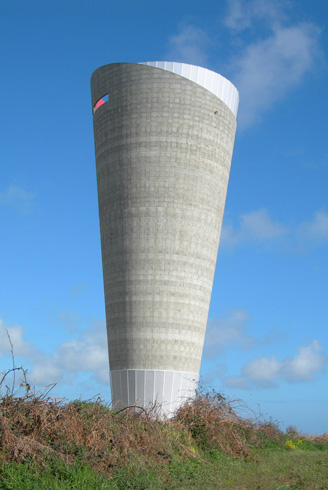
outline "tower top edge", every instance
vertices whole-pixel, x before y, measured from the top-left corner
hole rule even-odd
[[[177,74],[194,82],[212,93],[228,106],[228,107],[233,113],[236,118],[237,116],[239,101],[239,93],[236,87],[225,77],[209,69],[194,65],[179,62],[157,61],[149,61],[145,62],[140,62],[140,64],[162,69]]]

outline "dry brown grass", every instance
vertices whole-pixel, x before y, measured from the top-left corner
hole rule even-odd
[[[108,472],[111,468],[122,465],[125,460],[140,459],[138,458],[162,461],[170,458],[167,454],[168,436],[165,425],[146,413],[141,414],[131,410],[120,413],[116,413],[99,402],[90,403],[76,402],[63,404],[50,402],[39,398],[27,399],[6,398],[0,402],[0,439],[1,457],[9,461],[24,461],[32,458],[40,462],[52,455],[60,458],[67,462],[72,462],[77,458],[90,463],[99,470]]]
[[[328,443],[328,433],[322,433],[324,434],[313,436],[307,436],[307,440],[308,439],[313,442],[324,443]]]
[[[254,454],[254,449],[261,447],[270,447],[274,444],[283,447],[287,437],[283,434],[275,423],[256,418],[240,400],[230,401],[219,392],[199,392],[194,399],[186,401],[173,418],[164,420],[159,417],[161,407],[154,407],[147,411],[139,407],[132,406],[116,411],[103,404],[100,399],[95,400],[69,402],[63,399],[52,399],[49,395],[54,385],[50,385],[36,393],[31,390],[26,378],[26,369],[16,367],[13,359],[13,367],[0,377],[0,462],[36,463],[40,470],[45,470],[49,464],[59,459],[68,464],[87,463],[95,470],[102,472],[115,479],[122,469],[139,467],[164,469],[165,478],[169,478],[170,468],[195,464],[194,458],[208,469],[212,456],[211,451],[219,451],[235,458],[257,458]],[[315,442],[328,442],[328,434],[307,438]],[[22,396],[17,396],[16,385],[18,385]],[[291,427],[290,433],[295,432],[297,428]],[[22,378],[18,382],[18,374]]]
[[[73,402],[51,399],[49,395],[54,385],[50,385],[37,393],[32,392],[26,378],[26,370],[15,367],[13,359],[13,368],[4,374],[0,382],[0,389],[5,385],[7,391],[0,398],[0,460],[20,462],[33,460],[42,466],[49,457],[59,458],[68,463],[74,463],[77,459],[89,463],[96,469],[110,475],[116,468],[121,468],[131,463],[166,465],[174,459],[196,458],[202,461],[202,452],[216,449],[235,458],[250,458],[254,448],[273,443],[284,444],[286,437],[279,429],[277,424],[257,419],[241,401],[229,401],[222,394],[215,392],[199,392],[195,398],[186,402],[171,419],[159,419],[160,407],[155,406],[147,411],[139,407],[127,407],[119,411],[113,410],[99,400],[86,402],[78,401]],[[19,385],[24,394],[20,397],[15,396],[16,374],[22,374],[22,379]],[[4,383],[9,379],[13,375],[11,388]]]
[[[284,436],[275,423],[256,419],[246,406],[240,400],[230,401],[220,394],[214,391],[211,393],[199,394],[195,399],[186,404],[178,410],[174,423],[184,426],[200,446],[208,448],[218,448],[223,452],[233,457],[246,458],[251,456],[253,448],[261,446],[266,441],[272,441],[280,443],[284,442]],[[240,413],[248,414],[248,417],[241,416]]]
[[[70,463],[77,459],[90,463],[95,468],[109,474],[117,467],[121,467],[128,463],[146,462],[150,464],[165,465],[178,458],[192,457],[202,459],[201,450],[218,449],[231,456],[242,458],[251,457],[252,447],[261,445],[264,439],[282,440],[283,435],[274,424],[255,421],[237,414],[236,403],[229,402],[222,395],[213,392],[198,396],[179,409],[175,417],[169,420],[159,420],[155,409],[148,411],[128,407],[120,412],[116,412],[105,406],[99,400],[95,402],[72,402],[54,401],[46,397],[30,395],[20,398],[5,396],[0,401],[0,458],[10,461],[22,462],[31,459],[43,464],[47,458],[53,456]]]

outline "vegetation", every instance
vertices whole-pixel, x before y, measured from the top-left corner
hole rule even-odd
[[[24,375],[19,386],[25,393],[21,396],[14,396],[14,389],[7,387],[0,399],[0,489],[12,490],[55,489],[101,490],[152,489],[205,489],[328,490],[328,435],[315,438],[305,438],[293,427],[285,435],[275,423],[239,415],[245,408],[239,403],[229,401],[218,393],[199,393],[197,397],[180,408],[175,417],[169,420],[160,420],[156,413],[156,407],[149,411],[139,410],[131,406],[117,413],[99,400],[84,402],[79,400],[74,402],[56,401],[49,397],[51,386],[40,393],[32,393],[26,379],[26,372],[21,368],[14,368],[4,375],[2,383],[7,379],[7,374]]]

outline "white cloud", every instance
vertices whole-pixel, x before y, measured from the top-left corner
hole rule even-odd
[[[266,209],[261,209],[242,214],[239,218],[239,224],[235,225],[230,222],[223,224],[221,239],[221,247],[228,248],[232,248],[238,245],[250,244],[255,245],[261,244],[263,245],[278,246],[288,253],[302,253],[309,251],[318,246],[325,246],[328,241],[328,213],[323,209],[315,212],[312,219],[288,227],[283,224],[273,220]]]
[[[224,20],[224,24],[230,29],[236,32],[240,32],[253,26],[256,21],[260,21],[270,26],[280,23],[285,20],[287,17],[285,12],[289,2],[285,0],[284,2],[277,0],[272,1],[268,0],[265,1],[261,0],[251,0],[246,2],[243,0],[229,0],[227,14]]]
[[[298,353],[295,358],[290,360],[288,359],[282,363],[281,370],[281,376],[282,378],[292,382],[301,381],[311,381],[315,378],[317,373],[323,370],[328,361],[327,355],[323,354],[323,349],[318,341],[314,340],[310,345],[304,347],[300,347]]]
[[[247,127],[259,120],[263,112],[268,109],[276,102],[284,97],[290,91],[302,82],[306,74],[310,72],[316,60],[320,54],[318,39],[320,31],[315,25],[308,23],[301,23],[296,25],[286,26],[275,26],[272,33],[266,38],[258,40],[246,46],[235,59],[230,61],[230,70],[231,76],[240,93],[240,111],[238,116],[239,126]]]
[[[34,359],[34,368],[30,375],[36,384],[47,384],[53,382],[58,382],[64,378],[72,381],[81,372],[89,372],[96,378],[98,382],[109,384],[109,369],[106,330],[105,322],[97,322],[91,327],[84,331],[80,337],[68,340],[56,348],[51,357],[38,359]]]
[[[315,380],[318,374],[323,371],[328,361],[328,357],[324,352],[318,340],[314,340],[310,345],[300,347],[296,356],[292,359],[286,358],[280,361],[273,357],[269,358],[261,357],[250,362],[243,367],[241,375],[237,376],[230,376],[225,379],[225,384],[230,387],[243,389],[260,388],[267,388],[274,387],[278,381],[285,381],[290,383],[301,382],[307,382]]]
[[[225,348],[230,347],[234,347],[246,350],[251,349],[256,341],[247,331],[245,326],[250,319],[250,317],[246,311],[238,309],[234,309],[230,311],[228,316],[215,321],[210,320],[207,326],[204,349],[204,357],[209,358],[214,357]]]
[[[32,385],[46,385],[56,382],[75,383],[81,373],[87,374],[90,378],[97,382],[108,386],[109,380],[109,371],[106,332],[105,322],[99,321],[83,332],[77,337],[68,340],[56,347],[52,355],[46,355],[24,339],[24,330],[19,325],[7,326],[15,354],[33,366],[27,377]],[[311,344],[299,348],[298,352],[294,358],[286,358],[280,361],[275,357],[268,358],[264,357],[258,358],[246,364],[242,369],[241,375],[228,377],[224,381],[227,386],[244,389],[273,387],[278,381],[297,382],[305,382],[314,380],[327,364],[328,358],[318,341],[314,340]],[[231,311],[227,317],[216,322],[210,322],[205,343],[204,358],[213,358],[226,347],[248,350],[261,343],[267,343],[269,338],[257,339],[247,332],[246,325],[250,318],[246,311],[236,309]],[[10,347],[4,323],[0,319],[0,356],[10,355]],[[222,376],[226,366],[222,364],[216,367],[214,371],[206,374],[213,379]]]
[[[245,366],[242,371],[245,378],[261,385],[262,386],[267,386],[271,384],[275,380],[279,374],[281,367],[280,363],[274,358],[259,358],[253,361],[252,361]]]
[[[245,213],[240,217],[240,223],[238,227],[235,227],[231,224],[224,224],[222,231],[221,244],[225,246],[234,246],[240,243],[251,242],[260,242],[271,241],[287,233],[287,228],[272,219],[265,208],[258,210]]]
[[[81,372],[88,373],[100,383],[109,384],[109,369],[106,330],[105,322],[96,322],[78,337],[71,339],[56,347],[52,355],[46,355],[41,351],[35,348],[33,344],[24,339],[24,331],[22,327],[17,325],[5,327],[4,323],[0,318],[0,356],[10,355],[10,345],[7,334],[8,331],[14,351],[14,355],[19,357],[32,366],[28,374],[28,379],[32,385],[44,385],[65,380],[66,382],[73,383],[74,381]]]
[[[224,53],[229,53],[232,47],[237,54],[231,57],[225,64],[227,74],[240,92],[240,104],[238,118],[238,124],[240,128],[250,126],[260,120],[263,113],[285,97],[288,93],[304,81],[307,74],[311,73],[318,59],[323,58],[323,53],[320,47],[319,40],[320,30],[318,26],[309,22],[291,22],[287,11],[293,4],[287,0],[246,0],[229,0],[227,14],[223,20],[223,25],[231,35],[231,46],[225,46]],[[209,60],[209,47],[214,47],[214,38],[198,26],[186,22],[178,33],[169,38],[169,48],[165,55],[167,61],[179,61],[204,66],[212,65],[214,70],[222,71],[222,60]],[[220,46],[216,46],[216,52],[220,52]],[[243,35],[246,30],[247,36]]]
[[[35,193],[28,192],[21,188],[17,186],[13,185],[9,185],[6,191],[0,192],[0,204],[8,206],[13,208],[22,213],[26,213],[30,212],[35,198]]]
[[[326,240],[328,237],[328,213],[323,210],[315,212],[314,218],[310,221],[303,223],[299,226],[299,232],[302,237],[307,239],[319,241]]]
[[[60,363],[55,363],[44,356],[40,355],[35,363],[32,371],[28,373],[28,379],[30,382],[33,381],[33,384],[45,386],[54,383],[58,383],[61,379],[63,374],[62,369]]]
[[[229,0],[228,5],[228,11],[224,21],[225,26],[230,30],[238,44],[242,47],[238,55],[230,60],[229,67],[230,76],[240,92],[240,105],[238,117],[239,127],[247,127],[258,121],[263,113],[303,81],[305,76],[312,70],[318,58],[322,56],[319,41],[320,28],[310,22],[291,23],[288,18],[287,9],[291,6],[290,2],[269,0],[265,2],[258,0],[245,1],[241,0]],[[253,29],[253,38],[257,35],[254,41],[246,44],[242,36],[242,31]]]
[[[174,61],[187,63],[202,66],[206,66],[208,61],[208,56],[206,50],[210,42],[207,33],[198,27],[190,24],[186,24],[180,29],[179,33],[169,38],[169,47],[165,55],[165,59],[169,61]]]
[[[6,326],[0,318],[0,356],[10,354],[11,347],[9,343],[11,342],[14,351],[14,355],[21,356],[30,356],[34,355],[36,351],[32,344],[24,340],[24,331],[22,327],[18,325]],[[9,341],[8,334],[11,340]]]

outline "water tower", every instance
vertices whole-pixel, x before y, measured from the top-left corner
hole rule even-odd
[[[189,397],[194,394],[197,386],[230,170],[236,127],[238,92],[230,82],[219,74],[197,66],[168,62],[148,62],[139,64],[117,63],[102,66],[92,74],[91,84],[100,225],[109,355],[113,404],[117,406],[135,404],[147,407],[155,401],[161,404],[163,413],[169,415]]]

